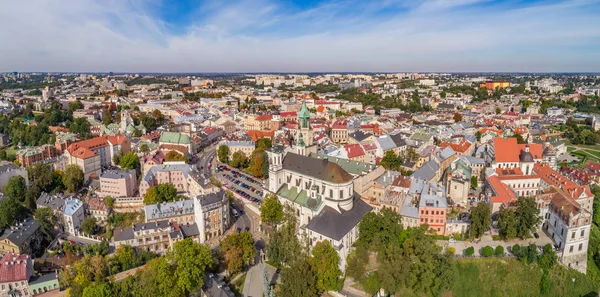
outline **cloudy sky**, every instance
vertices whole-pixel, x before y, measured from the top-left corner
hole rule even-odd
[[[0,71],[163,72],[301,72],[378,71],[393,72],[416,71],[465,71],[600,72],[600,0],[538,0],[534,1],[452,0],[214,0],[0,0]]]

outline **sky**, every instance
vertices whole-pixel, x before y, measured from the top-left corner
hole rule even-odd
[[[0,71],[40,72],[337,72],[600,72],[600,0],[366,0],[94,0],[0,0]]]

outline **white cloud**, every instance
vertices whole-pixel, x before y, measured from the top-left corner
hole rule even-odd
[[[170,34],[165,23],[150,15],[152,5],[168,5],[157,1],[31,0],[6,2],[0,12],[0,41],[0,71],[107,71],[140,72],[182,72],[339,71],[600,71],[600,26],[596,25],[597,9],[588,9],[595,3],[572,1],[515,9],[505,6],[469,6],[479,0],[446,1],[442,0],[424,1],[414,5],[404,1],[388,1],[359,7],[358,13],[339,16],[336,12],[344,9],[345,2],[331,2],[303,12],[287,12],[276,3],[267,0],[255,1],[244,0],[225,5],[218,0],[200,8],[204,18],[189,26],[185,34]],[[377,19],[375,12],[398,5],[409,10]],[[281,34],[290,31],[294,34]]]

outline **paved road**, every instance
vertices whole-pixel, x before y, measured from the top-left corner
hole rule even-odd
[[[206,176],[210,176],[212,175],[211,170],[213,168],[208,168],[208,165],[212,163],[215,155],[216,151],[214,147],[208,147],[202,152],[197,155],[197,160],[196,162],[198,170]]]

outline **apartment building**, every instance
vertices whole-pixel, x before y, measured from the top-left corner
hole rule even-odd
[[[0,238],[0,254],[11,252],[12,253],[29,254],[36,250],[40,249],[42,239],[40,231],[40,224],[34,219],[30,217],[22,221],[17,222],[12,226],[6,228]]]
[[[76,165],[80,167],[84,173],[85,178],[88,179],[93,174],[99,177],[102,171],[106,166],[113,165],[113,157],[119,153],[129,153],[131,146],[130,140],[126,136],[118,135],[115,136],[107,135],[102,136],[73,143],[67,147],[65,154],[68,165]]]
[[[58,156],[58,153],[55,146],[47,144],[37,147],[27,147],[16,152],[16,159],[20,162],[22,167],[29,167],[37,163],[41,163]]]
[[[97,194],[102,197],[110,196],[114,198],[119,197],[133,197],[137,190],[137,180],[135,170],[110,170],[103,172],[100,176],[100,190]]]
[[[235,153],[239,151],[243,152],[248,158],[251,155],[255,148],[255,142],[251,141],[226,141],[219,143],[219,146],[224,145],[228,147],[229,147],[229,158],[231,159],[234,153]]]
[[[165,203],[146,205],[144,208],[146,222],[153,222],[166,220],[170,222],[175,222],[180,225],[193,224],[195,221],[194,205],[193,200],[180,200],[182,201],[164,202]]]
[[[115,248],[125,244],[138,249],[142,249],[159,254],[164,255],[169,248],[176,242],[185,238],[192,238],[195,242],[199,242],[199,234],[197,224],[187,225],[180,225],[174,222],[170,222],[167,220],[158,221],[139,224],[134,224],[132,228],[115,230],[114,239]]]
[[[165,162],[164,164],[152,166],[143,177],[140,183],[139,190],[141,198],[144,196],[149,188],[156,185],[169,183],[174,185],[178,192],[189,192],[189,173],[197,171],[195,166],[186,164],[183,162]]]
[[[224,234],[230,224],[229,201],[225,192],[221,190],[220,191],[197,196],[193,200],[193,207],[195,215],[195,220],[200,236],[200,242],[202,243],[214,237],[220,236]]]
[[[15,164],[11,162],[5,161],[0,161],[0,191],[3,192],[10,179],[11,178],[18,175],[22,176],[25,180],[26,184],[29,184],[28,175],[26,168],[21,168]]]
[[[347,125],[347,122],[341,121],[337,121],[332,124],[331,129],[331,138],[333,142],[338,143],[348,143],[349,141],[349,137]]]

